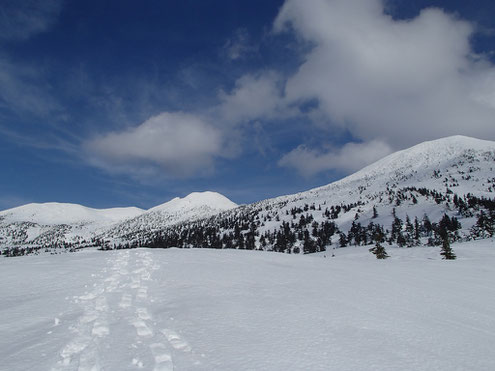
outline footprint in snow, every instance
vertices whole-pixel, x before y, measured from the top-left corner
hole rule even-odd
[[[119,307],[123,308],[127,308],[131,306],[132,302],[132,298],[130,294],[124,294],[121,299],[120,304],[119,302]]]
[[[151,318],[151,317],[146,308],[139,308],[136,310],[138,317],[142,320],[150,320]]]
[[[154,371],[173,371],[174,368],[171,355],[167,352],[167,348],[164,344],[158,343],[154,343],[150,345],[151,351],[155,361]]]
[[[143,337],[148,337],[153,336],[153,332],[152,331],[146,324],[143,320],[136,319],[131,322],[131,323],[135,328],[138,336]]]
[[[105,320],[98,320],[93,324],[92,335],[95,336],[100,337],[100,338],[108,335],[109,333],[109,328]]]
[[[179,350],[186,352],[190,352],[191,348],[187,342],[178,335],[175,331],[168,329],[164,329],[160,331],[166,336],[166,337],[169,342],[174,349]]]

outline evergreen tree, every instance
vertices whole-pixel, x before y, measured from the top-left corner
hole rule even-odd
[[[345,233],[340,233],[339,238],[339,243],[340,247],[346,247],[348,242]]]
[[[419,244],[420,236],[420,227],[419,222],[417,217],[415,217],[414,224],[414,239],[415,239],[417,244]]]
[[[384,239],[384,235],[380,231],[376,231],[373,237],[375,241],[375,245],[374,247],[369,249],[369,251],[375,255],[377,259],[385,259],[389,257],[385,249],[381,243],[382,243]]]
[[[456,256],[454,252],[450,246],[449,238],[448,235],[444,235],[443,237],[441,253],[440,254],[442,255],[444,260],[455,260],[456,258]]]
[[[474,238],[482,238],[493,237],[495,231],[494,228],[494,223],[493,216],[487,215],[482,209],[477,217],[476,224],[471,228],[471,233]]]

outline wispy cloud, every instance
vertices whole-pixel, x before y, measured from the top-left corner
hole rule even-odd
[[[62,8],[63,3],[62,0],[45,0],[41,1],[37,0],[3,0],[0,9],[0,40],[7,41],[15,41],[28,39],[33,35],[47,30],[56,20]]]
[[[253,43],[251,39],[248,31],[244,28],[238,28],[235,32],[231,38],[224,44],[223,50],[226,55],[230,60],[235,61],[240,59],[252,53],[256,53],[258,51],[258,47]]]
[[[63,109],[58,101],[50,91],[48,83],[43,74],[39,69],[24,63],[17,63],[4,56],[0,55],[0,109],[14,113],[19,116],[33,115],[39,117],[46,117],[52,114],[61,113]]]

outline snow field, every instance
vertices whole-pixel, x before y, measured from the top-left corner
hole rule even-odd
[[[0,259],[0,314],[3,320],[0,324],[0,370],[10,370],[312,370],[495,370],[495,351],[492,345],[495,339],[495,241],[485,241],[452,245],[459,260],[441,261],[438,248],[388,248],[391,259],[379,262],[363,247],[340,249],[314,256],[290,255],[264,252],[196,249],[188,250],[155,250],[143,249],[103,252],[89,250],[74,254]]]

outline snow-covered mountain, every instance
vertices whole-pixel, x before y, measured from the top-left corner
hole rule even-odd
[[[35,245],[46,245],[68,243],[84,244],[89,242],[94,236],[97,231],[104,231],[114,224],[141,214],[145,211],[135,207],[103,209],[94,209],[75,204],[51,202],[53,203],[32,203],[0,212],[0,246]]]
[[[79,224],[110,223],[120,221],[127,218],[131,218],[141,214],[145,211],[135,207],[100,209],[95,209],[86,207],[76,204],[51,202],[49,203],[32,203],[0,212],[0,216],[12,222],[27,222],[45,225],[74,224]]]
[[[306,204],[334,205],[359,204],[347,212],[347,217],[337,218],[342,225],[354,218],[357,212],[361,219],[371,219],[374,206],[380,214],[381,209],[390,216],[392,205],[401,216],[408,214],[411,218],[422,216],[426,213],[435,219],[452,206],[447,202],[442,208],[437,208],[438,204],[432,197],[423,196],[411,188],[435,191],[453,200],[454,193],[460,197],[469,194],[479,197],[495,198],[495,142],[460,136],[453,136],[445,138],[421,143],[408,149],[396,152],[339,181],[301,193],[279,197],[253,204],[266,209],[281,208],[283,212],[294,207],[302,207]]]
[[[337,236],[343,234],[348,243],[356,243],[355,236],[358,232],[364,236],[364,244],[369,243],[378,226],[387,236],[392,229],[393,239],[398,237],[391,226],[395,222],[400,232],[412,234],[410,226],[415,222],[415,243],[419,243],[420,229],[423,237],[430,236],[431,228],[423,225],[425,217],[433,223],[438,223],[445,214],[462,224],[462,230],[456,232],[455,238],[463,231],[468,235],[480,211],[492,212],[495,189],[495,142],[460,136],[455,136],[418,144],[411,148],[394,153],[339,181],[304,192],[261,201],[248,205],[239,206],[218,193],[212,192],[193,193],[183,198],[177,198],[145,211],[135,208],[100,210],[89,209],[78,205],[55,204],[27,205],[0,213],[0,245],[44,245],[63,242],[75,242],[83,245],[89,241],[107,244],[137,244],[160,247],[181,246],[199,246],[225,248],[254,248],[299,251],[309,243],[319,246],[317,250],[336,243]],[[281,234],[286,236],[287,241],[280,242]]]
[[[193,221],[210,217],[221,212],[236,208],[238,205],[219,193],[208,191],[203,192],[194,192],[183,198],[177,197],[165,203],[152,208],[141,214],[133,218],[122,221],[106,231],[100,237],[117,241],[128,239],[137,240],[142,234],[142,232],[148,233],[162,230],[167,227],[176,224],[188,221]]]
[[[155,229],[163,228],[168,225],[189,220],[208,217],[216,213],[236,207],[237,205],[222,195],[214,192],[195,192],[183,198],[176,198],[146,211],[135,207],[103,209],[94,209],[75,204],[57,203],[29,204],[0,212],[0,246],[37,245],[47,246],[54,244],[68,243],[73,244],[88,244],[100,235],[117,237],[143,229],[149,231]]]
[[[325,245],[336,244],[335,235],[342,234],[354,244],[354,235],[358,233],[365,236],[364,244],[372,242],[372,236],[378,225],[386,235],[394,222],[398,223],[402,233],[416,221],[418,229],[425,227],[426,231],[421,231],[423,237],[432,235],[436,237],[428,225],[424,227],[423,223],[438,223],[445,214],[460,221],[465,235],[471,233],[470,228],[475,224],[478,211],[488,207],[485,200],[492,200],[495,194],[495,142],[460,136],[446,138],[422,143],[411,148],[394,153],[343,179],[325,186],[299,193],[266,200],[218,214],[208,220],[178,225],[157,235],[149,234],[147,241],[151,246],[189,246],[194,243],[196,234],[210,234],[204,245],[208,247],[220,247],[277,249],[276,245],[280,235],[288,236],[281,243],[280,251],[292,250],[301,251],[304,243]],[[416,242],[407,241],[408,244],[419,243],[420,232],[416,232]]]

